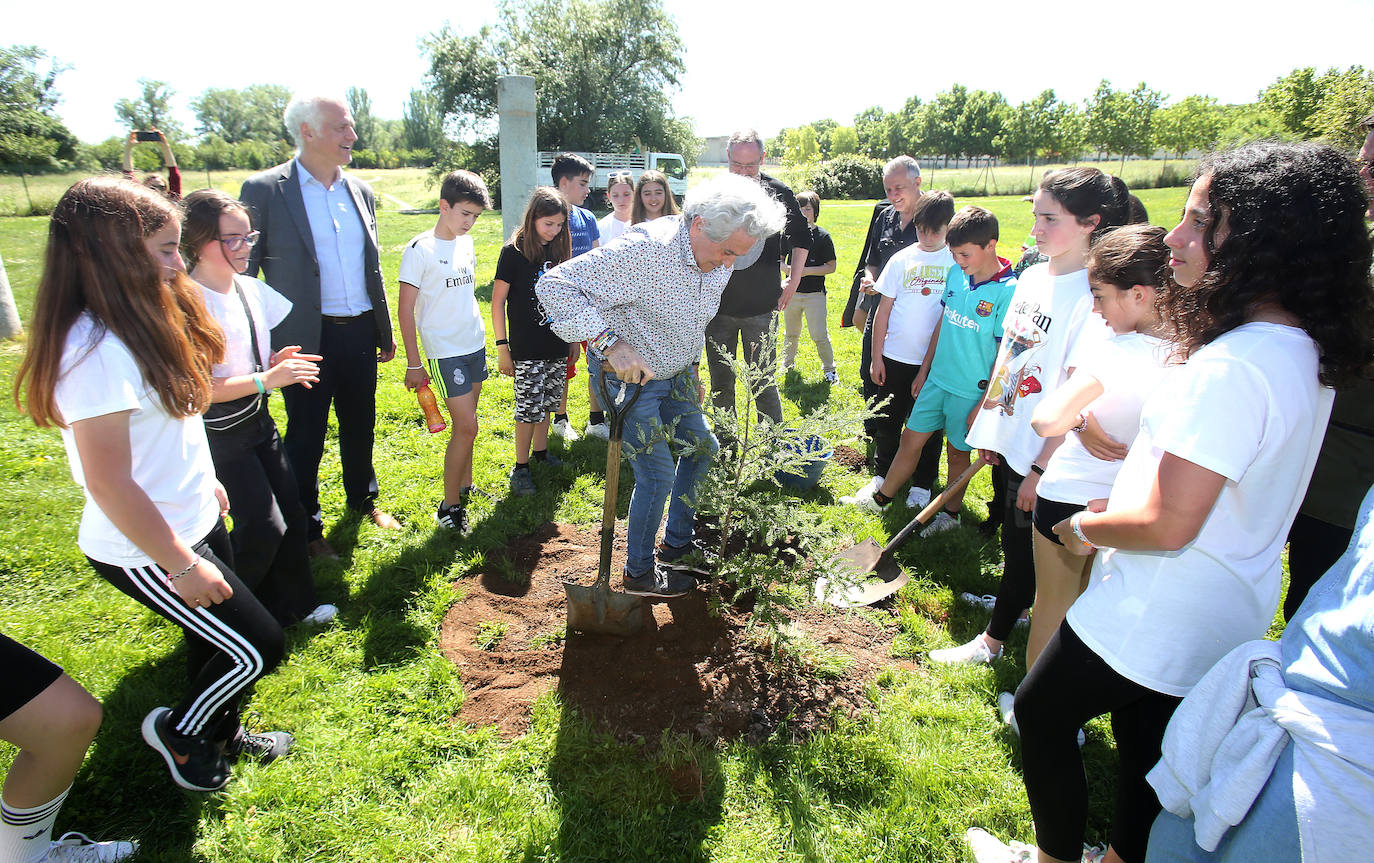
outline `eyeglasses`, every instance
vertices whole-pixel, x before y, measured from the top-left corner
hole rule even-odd
[[[609,182],[633,182],[633,174],[629,171],[617,171],[609,174],[608,177]]]
[[[729,165],[732,169],[751,170],[757,170],[761,167],[762,161],[750,162],[740,162],[732,159],[728,159]]]
[[[245,235],[233,235],[226,237],[222,237],[216,238],[230,251],[237,251],[246,246],[250,248],[256,245],[260,237],[260,231],[253,231]]]

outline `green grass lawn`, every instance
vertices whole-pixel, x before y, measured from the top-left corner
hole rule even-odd
[[[482,392],[475,477],[495,500],[478,505],[474,535],[460,541],[434,528],[445,437],[427,435],[398,360],[379,369],[377,457],[383,504],[407,525],[401,532],[383,532],[344,516],[336,450],[331,443],[321,472],[328,538],[345,557],[316,565],[321,597],[343,609],[337,622],[313,637],[291,632],[284,665],[257,686],[246,715],[255,728],[289,728],[299,740],[295,754],[269,767],[240,766],[225,792],[200,796],[175,789],[162,763],[139,739],[138,724],[150,708],[173,701],[184,685],[184,651],[178,631],[96,578],[74,545],[81,495],[71,480],[57,433],[37,430],[8,404],[0,412],[0,589],[0,629],[52,657],[105,704],[105,722],[58,823],[102,838],[140,837],[145,861],[322,861],[955,861],[968,859],[959,837],[973,824],[1022,841],[1032,837],[1015,738],[999,727],[993,699],[997,690],[1013,688],[1025,672],[1019,659],[977,668],[933,668],[919,663],[926,650],[965,641],[986,624],[986,616],[955,601],[958,591],[994,592],[1000,567],[998,550],[967,528],[911,543],[898,554],[914,578],[895,601],[902,626],[892,656],[918,659],[917,671],[883,670],[870,691],[876,708],[862,721],[842,720],[807,743],[703,745],[672,737],[655,755],[608,740],[548,695],[538,704],[530,733],[512,742],[453,721],[464,696],[463,679],[437,648],[438,624],[462,590],[452,585],[489,551],[549,520],[591,525],[600,518],[604,448],[587,441],[570,446],[564,468],[539,474],[542,489],[533,499],[508,499],[504,488],[514,449],[510,380],[493,377]],[[830,280],[830,317],[842,381],[830,397],[858,401],[859,334],[837,324],[872,202],[824,203],[819,221],[835,238],[841,267]],[[883,519],[844,512],[829,502],[862,480],[831,464],[819,489],[795,500],[833,525],[836,548],[871,534],[883,542],[910,514],[900,510]],[[28,317],[39,272],[46,219],[0,218],[0,248],[23,315]],[[1089,725],[1085,753],[1094,794],[1088,839],[1104,842],[1110,811],[1112,748],[1107,722]],[[393,289],[404,242],[434,220],[381,211],[383,269]],[[792,414],[824,392],[814,349],[803,339],[799,381],[783,385],[784,410]],[[1007,197],[976,199],[1001,218],[1004,254],[1016,253],[1030,223],[1028,203]],[[500,238],[500,216],[492,212],[476,223],[481,296],[488,299]],[[703,770],[703,798],[679,803],[659,768],[694,757]],[[1171,226],[1186,190],[1165,188],[1141,194],[1155,221]],[[990,488],[981,475],[968,498],[966,516],[981,519]],[[23,343],[0,347],[4,383],[11,384]],[[572,416],[580,424],[586,417],[585,385],[572,388]],[[417,182],[393,187],[398,197],[432,195]],[[236,192],[239,178],[215,176],[216,185]],[[1025,633],[1016,633],[1009,654],[1023,656]],[[0,746],[0,769],[14,752]]]

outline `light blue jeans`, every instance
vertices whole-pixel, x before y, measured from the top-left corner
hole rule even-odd
[[[625,419],[623,445],[636,481],[630,500],[627,531],[627,567],[632,574],[641,576],[653,570],[656,533],[667,503],[668,515],[663,541],[672,546],[684,546],[692,540],[695,508],[690,502],[719,448],[696,399],[697,380],[690,367],[669,379],[653,379],[642,385],[643,392]],[[616,400],[623,384],[611,373],[604,382],[612,400]],[[626,404],[639,385],[624,384]],[[599,363],[593,373],[599,376],[604,373]],[[674,443],[669,442],[669,429]]]
[[[1269,863],[1298,863],[1302,858],[1293,790],[1293,745],[1291,741],[1281,754],[1267,783],[1244,820],[1226,833],[1216,851],[1209,853],[1196,844],[1193,818],[1183,819],[1165,810],[1156,819],[1150,832],[1146,863],[1249,863],[1254,860]]]

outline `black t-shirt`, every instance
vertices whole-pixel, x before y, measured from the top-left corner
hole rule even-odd
[[[569,345],[552,332],[547,323],[547,317],[540,306],[534,287],[537,277],[543,273],[544,262],[531,263],[517,247],[507,244],[501,248],[494,279],[507,282],[510,286],[506,302],[507,333],[512,360],[554,360],[568,357]]]
[[[871,226],[869,253],[865,265],[874,267],[875,279],[893,256],[899,251],[917,242],[918,238],[914,218],[903,228],[901,224],[901,216],[896,208],[889,206]],[[869,312],[866,329],[871,329],[875,315],[871,313],[876,309],[881,298],[875,295],[865,295],[859,301],[860,305]]]
[[[738,317],[752,317],[776,310],[782,291],[781,265],[784,251],[784,235],[792,248],[810,248],[811,237],[805,217],[801,213],[794,194],[785,184],[761,172],[759,182],[773,198],[783,204],[787,214],[786,225],[782,234],[773,235],[765,240],[760,256],[750,266],[735,269],[722,295],[718,314]]]
[[[806,266],[820,266],[837,259],[832,238],[825,230],[816,226],[811,226],[811,236],[812,244],[806,262]],[[796,293],[825,293],[825,275],[806,275],[801,279]],[[790,250],[787,257],[790,264],[791,255]]]

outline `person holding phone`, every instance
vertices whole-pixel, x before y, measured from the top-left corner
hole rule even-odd
[[[182,193],[181,175],[172,149],[164,134],[158,130],[131,131],[125,142],[122,164],[122,172],[126,178],[137,181],[133,171],[132,158],[133,146],[138,143],[157,143],[160,148],[164,167],[168,175],[165,181],[156,173],[146,174],[141,181],[144,185],[157,191],[173,200],[180,200]]]

